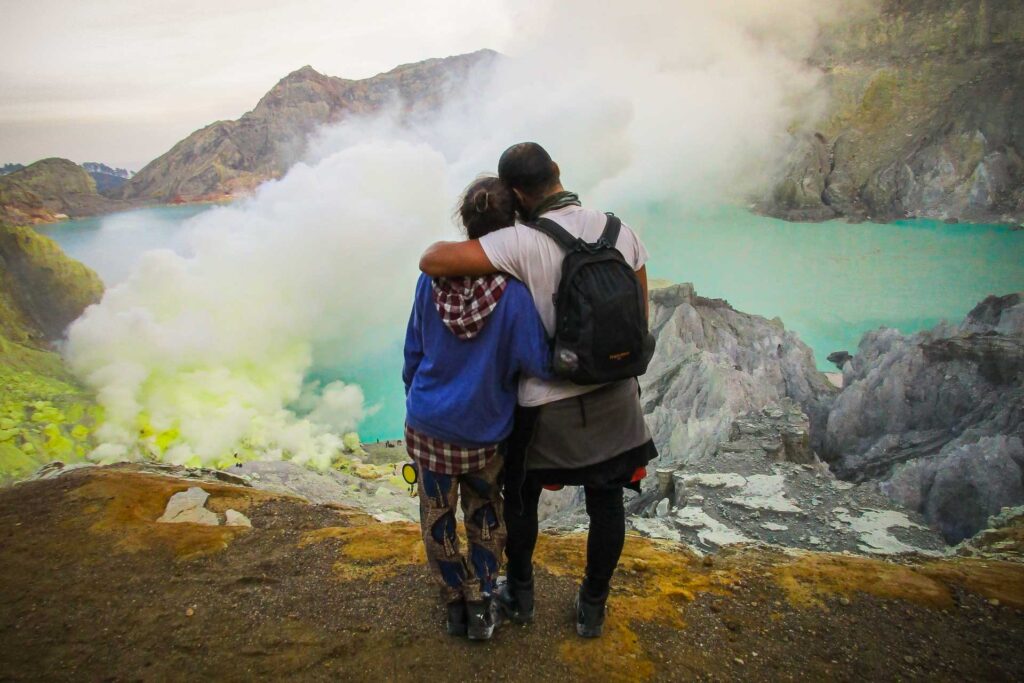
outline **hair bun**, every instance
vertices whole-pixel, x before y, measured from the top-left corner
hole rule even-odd
[[[489,192],[485,190],[477,193],[474,199],[474,207],[478,213],[485,213],[489,207]]]

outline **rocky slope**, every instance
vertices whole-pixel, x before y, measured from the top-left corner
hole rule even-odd
[[[855,484],[837,479],[809,448],[807,419],[799,407],[788,400],[741,416],[733,422],[731,435],[711,453],[700,456],[679,468],[661,468],[656,473],[657,486],[627,503],[630,527],[646,536],[684,542],[695,550],[708,553],[724,546],[759,542],[785,547],[886,556],[914,553],[943,554],[946,544],[918,513],[906,509],[883,494],[875,482]],[[586,516],[578,514],[568,519],[552,518],[547,526],[586,525]]]
[[[1024,303],[1024,293],[989,298],[979,304],[959,326],[944,325],[908,337],[888,328],[869,333],[861,340],[857,353],[843,365],[844,387],[829,414],[823,453],[839,476],[855,481],[880,480],[885,491],[894,499],[924,514],[953,543],[982,529],[986,519],[1004,506],[1024,504]]]
[[[372,113],[396,104],[407,113],[423,111],[439,106],[478,69],[486,69],[498,55],[491,50],[482,50],[474,53],[401,66],[388,72],[363,80],[350,80],[323,75],[306,66],[286,76],[263,97],[254,109],[235,121],[219,121],[195,132],[145,167],[121,188],[121,197],[166,202],[220,197],[250,190],[266,179],[277,177],[302,156],[310,133],[322,125],[339,121],[348,116]]]
[[[502,626],[487,645],[444,636],[442,610],[425,566],[416,524],[381,524],[352,509],[313,505],[304,500],[203,478],[180,479],[123,467],[79,469],[52,479],[26,482],[0,491],[0,524],[7,531],[0,552],[5,579],[0,585],[0,678],[62,680],[98,679],[413,680],[491,679],[498,680],[1017,680],[1024,667],[1024,565],[995,559],[916,560],[903,564],[824,553],[784,553],[763,548],[734,550],[702,558],[675,544],[629,537],[613,587],[604,638],[586,642],[575,636],[569,614],[584,562],[584,536],[541,534],[536,555],[537,617],[530,627]],[[204,504],[214,521],[231,509],[246,515],[252,526],[159,522],[172,495],[197,487],[209,494]]]
[[[809,442],[812,449],[819,449],[830,404],[837,391],[816,368],[812,352],[794,333],[786,331],[781,321],[735,311],[726,301],[699,297],[690,283],[651,290],[651,328],[657,339],[656,351],[646,374],[641,378],[642,404],[660,453],[660,465],[682,465],[711,453],[727,438],[736,416],[789,398],[809,416]]]
[[[738,543],[764,542],[792,548],[822,549],[884,555],[919,551],[936,552],[945,547],[940,537],[916,514],[891,501],[872,483],[857,485],[837,480],[815,454],[822,449],[828,412],[838,390],[816,369],[811,350],[778,321],[736,311],[727,302],[699,297],[690,285],[675,285],[650,291],[652,328],[657,337],[657,352],[646,375],[641,380],[643,406],[660,454],[640,496],[627,501],[631,527],[647,536],[685,542],[702,553]],[[547,528],[570,529],[587,523],[582,507],[570,498],[548,506]]]
[[[90,434],[100,415],[93,398],[71,375],[52,348],[52,342],[60,338],[66,326],[78,316],[86,306],[99,300],[103,290],[98,276],[83,265],[67,257],[54,241],[26,227],[13,228],[0,224],[0,387],[0,481],[26,476],[42,464],[55,459],[69,460],[82,459],[91,447]]]
[[[5,222],[16,225],[24,225],[51,222],[67,217],[76,218],[113,211],[123,207],[122,203],[111,200],[98,194],[95,181],[85,169],[66,159],[51,158],[38,161],[20,170],[0,177],[0,223]]]
[[[811,62],[822,71],[829,107],[820,120],[797,127],[784,177],[760,204],[762,212],[792,220],[823,220],[838,216],[879,221],[916,216],[984,222],[1023,222],[1024,214],[1024,16],[1019,3],[988,0],[872,0],[873,10],[826,28]]]

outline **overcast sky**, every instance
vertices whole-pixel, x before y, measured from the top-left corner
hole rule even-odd
[[[52,155],[79,161],[99,161],[136,170],[192,131],[217,119],[234,119],[250,109],[284,75],[308,63],[324,74],[349,78],[368,77],[404,63],[487,48],[506,50],[513,25],[504,0],[388,0],[302,0],[288,3],[277,0],[0,0],[0,162],[28,163]]]

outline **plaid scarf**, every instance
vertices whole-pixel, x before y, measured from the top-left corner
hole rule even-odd
[[[433,278],[432,287],[434,304],[446,326],[460,339],[467,340],[474,338],[481,332],[487,319],[496,307],[507,285],[508,277],[500,273],[479,277]]]

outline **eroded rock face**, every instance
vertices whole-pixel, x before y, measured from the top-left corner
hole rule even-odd
[[[786,331],[781,321],[738,312],[725,301],[698,297],[690,284],[684,284],[651,291],[651,328],[657,339],[657,348],[647,373],[641,378],[642,398],[645,413],[660,454],[659,465],[684,464],[714,452],[730,435],[738,415],[790,400],[808,416],[807,437],[811,451],[820,447],[829,406],[837,391],[816,368],[811,350],[794,333]]]
[[[848,10],[837,23],[824,27],[812,63],[820,69],[829,104],[821,119],[795,132],[780,177],[761,205],[767,213],[791,220],[822,220],[837,216],[882,221],[911,216],[991,222],[1022,222],[1024,213],[1024,21],[1019,3],[966,0],[879,0],[872,11]]]
[[[877,479],[891,497],[924,514],[953,543],[975,533],[1002,507],[1024,503],[1024,302],[1020,293],[1001,297],[990,297],[978,305],[959,326],[945,325],[908,337],[886,328],[864,335],[857,353],[844,367],[844,387],[829,415],[822,454],[840,477],[854,481]]]

